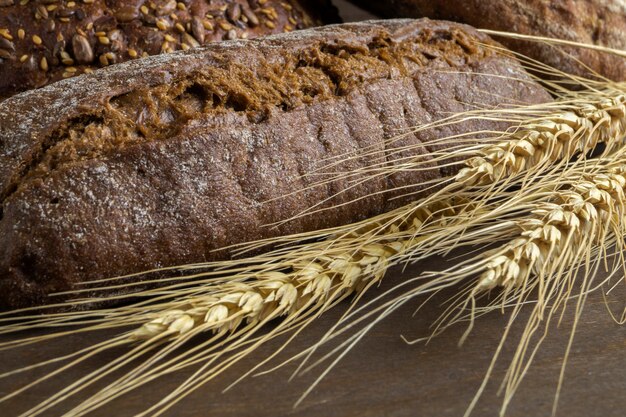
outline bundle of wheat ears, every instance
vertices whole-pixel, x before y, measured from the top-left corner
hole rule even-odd
[[[509,309],[512,324],[523,307],[532,310],[503,383],[503,414],[525,374],[553,318],[559,316],[569,303],[574,303],[576,319],[582,314],[586,296],[594,290],[609,291],[623,281],[626,260],[622,254],[626,225],[626,84],[601,80],[589,80],[564,74],[520,57],[556,98],[552,103],[508,109],[478,109],[413,129],[431,129],[473,118],[504,120],[514,127],[502,132],[467,132],[461,137],[437,138],[440,143],[455,142],[453,147],[404,160],[391,167],[382,160],[354,173],[334,172],[337,161],[325,161],[315,173],[321,185],[339,175],[357,178],[387,176],[399,170],[423,170],[434,160],[443,166],[462,166],[457,175],[434,182],[429,196],[415,195],[413,201],[400,209],[350,225],[248,244],[233,249],[238,260],[169,268],[171,278],[159,278],[156,288],[137,287],[118,308],[31,315],[25,310],[0,315],[0,334],[11,335],[0,349],[12,349],[78,333],[119,328],[119,336],[76,351],[0,375],[0,379],[53,364],[53,370],[1,398],[2,403],[107,350],[125,348],[125,352],[106,365],[83,376],[25,412],[23,416],[40,416],[101,380],[109,382],[77,404],[73,402],[66,415],[83,416],[134,389],[187,367],[196,370],[168,396],[154,401],[141,415],[159,415],[268,341],[282,336],[283,346],[244,375],[255,374],[322,313],[351,297],[346,313],[315,344],[282,364],[299,359],[301,372],[327,363],[316,382],[302,393],[305,398],[318,381],[380,321],[407,302],[422,302],[445,288],[456,288],[456,295],[443,310],[431,337],[457,322],[468,323],[467,336],[476,318],[495,309]],[[445,270],[424,273],[401,282],[365,302],[361,296],[378,284],[391,266],[407,264],[465,247],[475,254]],[[75,294],[135,285],[120,277],[87,284]],[[507,326],[482,384],[466,414],[470,414],[489,378],[509,331]],[[334,342],[330,351],[313,360],[320,346]],[[274,248],[254,257],[245,254],[268,245]],[[36,336],[21,336],[21,332],[40,328],[46,331]],[[76,304],[107,300],[90,298],[71,301]],[[313,206],[303,216],[321,211]],[[573,341],[574,325],[565,357]],[[364,156],[344,155],[342,160]],[[397,137],[387,143],[391,150]],[[619,51],[604,52],[625,55]]]

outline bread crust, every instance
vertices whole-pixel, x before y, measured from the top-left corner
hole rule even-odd
[[[468,24],[480,28],[553,38],[608,47],[622,51],[626,50],[626,3],[621,0],[418,0],[391,0],[384,2],[364,0],[350,0],[356,4],[383,16],[393,18],[416,18],[427,17],[435,19],[445,19]],[[583,48],[558,45],[554,46],[542,43],[505,38],[498,38],[498,40],[511,49],[566,73],[590,77],[602,76],[615,81],[626,81],[626,58],[615,55]]]
[[[339,21],[337,11],[328,0],[150,0],[92,0],[88,2],[57,0],[38,1],[0,0],[0,100],[21,91],[36,88],[106,66],[146,56],[186,49],[217,41],[256,37],[276,33],[281,33]]]
[[[327,158],[365,150],[378,150],[389,165],[399,158],[424,153],[433,138],[465,131],[503,129],[504,125],[486,121],[469,121],[463,124],[405,136],[395,146],[425,144],[402,153],[391,153],[385,140],[405,129],[478,106],[499,106],[550,101],[549,95],[525,73],[515,60],[477,43],[494,44],[492,40],[467,26],[425,19],[378,21],[330,26],[255,40],[216,43],[199,50],[156,56],[129,62],[13,97],[0,104],[0,195],[4,215],[0,221],[0,307],[5,309],[45,303],[47,293],[69,289],[74,283],[185,263],[224,259],[229,253],[215,250],[232,244],[351,223],[391,209],[407,201],[389,199],[386,190],[418,184],[452,173],[435,167],[424,172],[402,173],[372,180],[352,188],[345,178],[306,191],[313,178],[304,176]],[[265,227],[320,203],[331,208],[322,215],[302,217],[276,228]],[[354,170],[372,163],[372,155],[343,161],[338,170]]]

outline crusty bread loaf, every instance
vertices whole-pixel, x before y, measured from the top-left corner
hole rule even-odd
[[[82,1],[52,0],[40,1],[0,0],[0,100],[17,92],[42,86],[60,79],[67,78],[104,66],[149,55],[189,48],[224,39],[249,38],[275,33],[280,33],[338,21],[337,11],[328,0],[138,0],[98,0]]]
[[[322,159],[364,149],[386,151],[385,139],[397,135],[401,130],[476,107],[550,101],[549,95],[525,73],[515,60],[484,46],[495,42],[465,25],[425,20],[371,21],[332,26],[254,40],[216,43],[205,48],[131,61],[9,98],[0,104],[0,195],[3,213],[0,223],[0,306],[4,309],[46,302],[46,294],[70,288],[72,283],[184,263],[222,259],[229,254],[215,249],[256,239],[329,227],[356,221],[395,207],[402,202],[379,194],[328,211],[322,216],[304,216],[275,229],[263,226],[291,217],[349,187],[345,179],[282,198],[291,192],[307,188],[313,178],[301,175],[313,170]],[[431,171],[404,173],[368,181],[324,203],[325,208],[379,192],[440,177],[443,172],[434,165]],[[451,135],[467,129],[488,130],[504,127],[493,122],[472,120],[460,125],[405,136],[396,146],[425,143],[440,135]],[[370,163],[369,156],[346,161],[336,168],[350,171]],[[411,152],[387,154],[387,161],[425,151],[416,147]]]
[[[513,32],[528,35],[541,36],[609,47],[618,50],[626,50],[626,3],[622,0],[420,0],[350,0],[356,4],[385,17],[392,17],[445,19],[470,24],[474,27]],[[502,38],[498,39],[509,48],[567,73],[593,77],[598,74],[616,81],[626,81],[626,58],[606,53],[578,47],[560,46],[552,46],[544,43]]]

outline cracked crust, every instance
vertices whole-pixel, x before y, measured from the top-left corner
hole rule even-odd
[[[544,102],[551,99],[514,61],[474,42],[494,43],[468,26],[425,20],[372,21],[340,25],[259,39],[215,44],[199,50],[158,56],[126,63],[11,98],[0,104],[0,185],[3,213],[0,228],[0,309],[46,303],[46,293],[69,289],[73,283],[179,264],[223,259],[229,254],[215,249],[252,240],[340,225],[366,218],[404,203],[379,193],[320,215],[303,217],[275,229],[263,226],[286,219],[338,193],[324,208],[405,185],[419,184],[445,174],[438,167],[419,173],[403,173],[366,182],[352,189],[344,178],[288,197],[280,197],[309,186],[312,177],[302,177],[324,159],[367,148],[381,151],[389,164],[400,157],[426,152],[418,148],[398,154],[385,151],[385,139],[398,135],[398,131],[475,107]],[[506,127],[485,121],[471,121],[464,124],[404,137],[396,146],[426,144],[434,138],[467,130],[489,130]],[[340,170],[353,170],[373,162],[369,156],[341,163]]]

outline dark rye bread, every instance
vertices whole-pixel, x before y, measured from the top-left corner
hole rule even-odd
[[[379,194],[314,216],[306,216],[273,229],[263,226],[288,218],[348,188],[346,179],[278,199],[311,183],[311,177],[301,177],[327,158],[370,147],[384,153],[386,140],[404,129],[480,106],[546,102],[551,97],[525,73],[515,60],[476,43],[495,44],[487,37],[464,25],[426,20],[377,21],[331,26],[254,40],[216,43],[201,49],[132,61],[15,96],[0,104],[0,195],[4,217],[0,221],[0,308],[6,309],[46,302],[46,293],[69,289],[73,283],[185,263],[224,259],[228,254],[214,249],[252,240],[345,224],[392,209],[401,203]],[[435,166],[430,171],[401,174],[369,181],[325,203],[326,207],[397,187],[441,177],[442,171]],[[396,146],[425,143],[437,136],[454,134],[467,129],[488,130],[505,127],[488,121],[469,121],[464,124],[404,137]],[[370,159],[363,157],[343,163],[337,169],[350,170],[365,166]],[[389,164],[408,152],[386,156]],[[426,152],[419,148],[410,151],[415,155]]]
[[[444,19],[468,24],[475,27],[530,35],[547,37],[608,47],[622,51],[626,50],[626,2],[622,0],[427,0],[350,0],[354,3],[384,17],[397,18],[414,18],[427,17],[435,19]],[[578,47],[560,46],[553,46],[542,43],[502,38],[497,39],[511,49],[565,72],[578,75],[591,76],[598,74],[616,81],[626,81],[626,58],[606,53]]]
[[[97,68],[145,56],[185,49],[216,41],[255,37],[275,33],[281,33],[339,21],[336,9],[326,0],[88,0],[52,0],[38,1],[0,0],[0,100],[18,92],[42,86],[55,81],[92,71]]]

